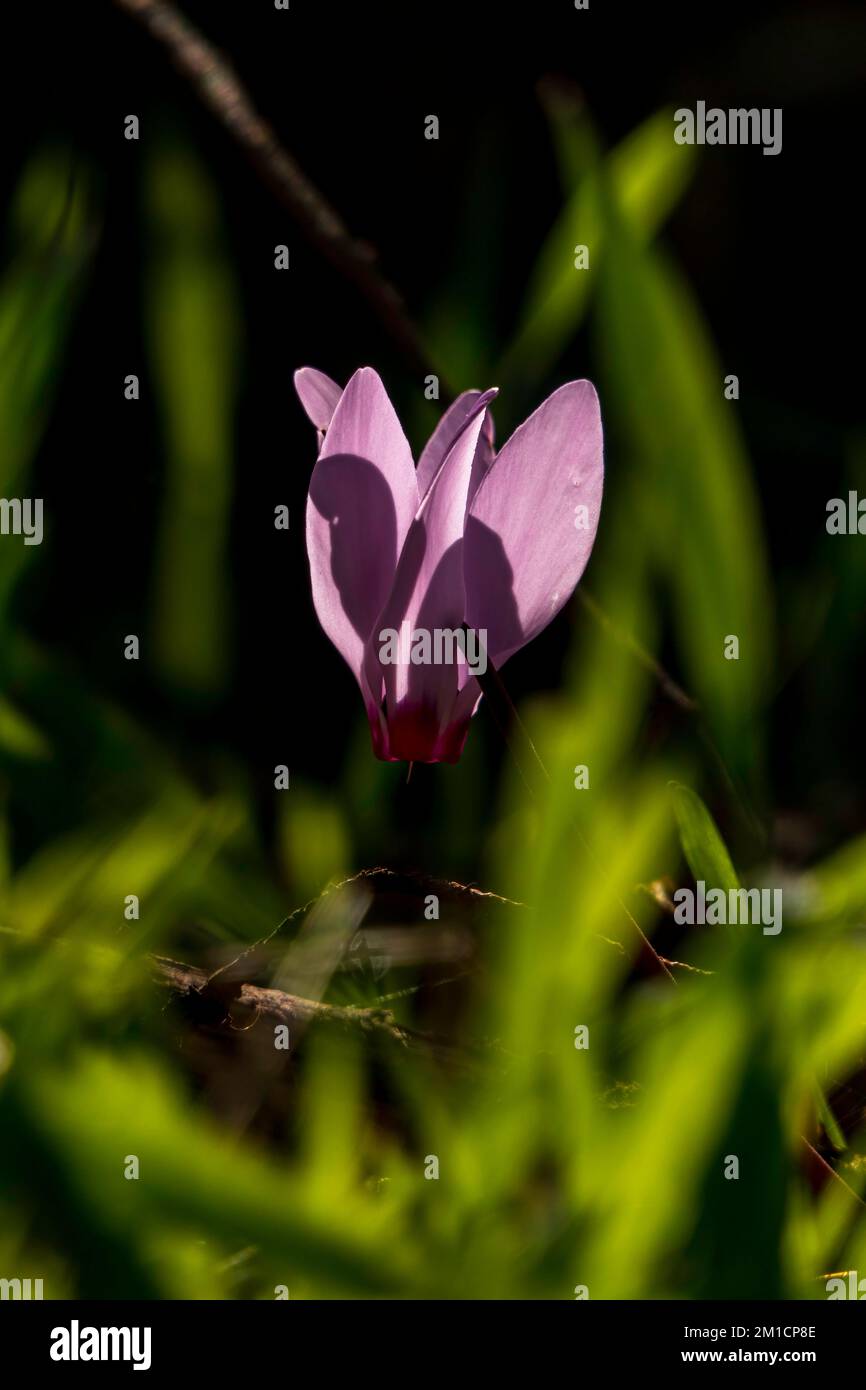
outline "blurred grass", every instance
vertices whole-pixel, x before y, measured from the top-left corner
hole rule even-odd
[[[150,153],[145,186],[146,227],[150,257],[145,293],[150,365],[163,427],[165,445],[161,519],[156,547],[153,611],[153,659],[160,676],[178,692],[201,701],[219,695],[226,679],[230,617],[227,550],[234,458],[235,406],[241,346],[239,306],[224,240],[218,196],[201,164],[178,140],[158,144]]]
[[[709,889],[721,889],[726,892],[739,889],[739,881],[726,847],[710,814],[703,802],[691,789],[675,783],[672,788],[675,812],[685,857],[695,879],[704,881]]]
[[[542,91],[565,180],[564,206],[540,250],[530,277],[519,325],[494,373],[506,399],[517,392],[524,400],[536,392],[581,325],[598,280],[598,269],[606,254],[607,223],[601,190],[598,146],[586,108],[569,91],[550,86]],[[603,177],[609,180],[624,219],[641,245],[652,239],[679,200],[691,176],[695,158],[695,147],[677,145],[670,139],[671,112],[663,109],[643,124],[606,157]],[[589,249],[589,267],[584,271],[575,270],[575,247],[582,244]]]
[[[24,168],[8,212],[4,265],[0,286],[0,497],[28,497],[28,480],[31,463],[50,414],[72,318],[86,279],[85,273],[95,240],[93,198],[85,171],[60,149],[44,149],[35,154]],[[35,562],[37,548],[7,542],[0,546],[0,681],[7,678],[6,659],[12,636],[9,626],[9,606],[15,587],[26,568]],[[6,733],[21,732],[22,721],[11,716],[4,723]]]

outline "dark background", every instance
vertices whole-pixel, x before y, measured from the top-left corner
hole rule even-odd
[[[293,0],[288,14],[269,3],[184,3],[184,11],[229,57],[262,112],[354,233],[375,246],[413,314],[423,321],[445,285],[468,275],[471,312],[484,311],[500,348],[508,339],[539,244],[562,203],[549,135],[536,95],[537,82],[559,75],[580,85],[606,143],[613,144],[664,103],[784,107],[783,153],[711,149],[663,235],[691,279],[726,368],[740,377],[742,419],[763,505],[781,619],[780,679],[788,682],[775,712],[773,755],[777,804],[834,806],[837,824],[826,832],[865,827],[862,742],[858,737],[863,658],[858,643],[839,662],[837,629],[831,674],[819,637],[806,665],[790,675],[785,646],[824,571],[826,501],[854,485],[862,416],[861,304],[858,285],[863,223],[854,207],[861,177],[866,14],[859,4],[379,5]],[[290,385],[296,366],[311,363],[343,382],[359,364],[374,364],[383,376],[399,411],[420,389],[368,306],[303,239],[224,132],[168,64],[164,51],[110,2],[34,7],[7,20],[2,180],[7,191],[28,154],[45,137],[64,142],[98,175],[104,227],[35,473],[50,528],[40,562],[17,595],[22,622],[57,651],[74,674],[136,713],[206,780],[208,750],[228,747],[260,780],[265,821],[273,763],[328,781],[341,768],[359,707],[352,679],[315,621],[302,539],[304,500],[316,441]],[[219,184],[240,289],[243,373],[230,559],[234,624],[229,694],[205,710],[168,697],[148,675],[117,658],[123,634],[143,630],[153,528],[161,486],[159,433],[149,393],[142,331],[141,154],[152,129],[181,128]],[[533,646],[532,668],[515,658],[512,691],[556,685],[565,644],[560,624]],[[586,373],[581,338],[557,372],[558,381]],[[290,537],[272,530],[273,505],[291,506]],[[142,122],[142,142],[123,139],[123,117],[135,112]],[[123,376],[142,376],[142,401],[123,400]],[[273,270],[273,246],[291,246],[292,271]],[[825,615],[828,642],[836,624],[845,636],[851,613]],[[440,141],[423,140],[423,118],[440,116]],[[499,759],[497,742],[485,732],[485,757]]]

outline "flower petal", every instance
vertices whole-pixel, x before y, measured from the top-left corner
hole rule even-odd
[[[423,450],[418,462],[417,477],[419,496],[423,499],[445,458],[459,434],[476,412],[481,392],[473,389],[461,394],[448,408],[441,417]]]
[[[342,389],[330,377],[314,368],[304,367],[294,372],[294,383],[296,391],[307,416],[321,433],[327,431],[333,415],[342,395]]]
[[[417,665],[408,660],[383,664],[380,659],[381,632],[388,630],[400,631],[405,623],[410,634],[419,629],[431,634],[458,631],[464,622],[465,604],[462,557],[462,540],[469,483],[487,404],[497,394],[493,391],[478,395],[474,405],[474,417],[470,417],[451,447],[419,507],[402,549],[393,586],[368,641],[365,667],[371,689],[384,682],[388,721],[405,705],[424,712],[424,721],[446,723],[460,691],[471,677],[464,661]]]
[[[383,760],[432,763],[437,762],[456,763],[460,758],[474,713],[482,696],[476,680],[472,677],[456,697],[446,718],[441,717],[433,704],[403,702],[383,723],[384,731],[373,727],[373,743],[376,756]]]
[[[494,422],[491,412],[488,408],[485,412],[481,433],[477,445],[470,478],[467,496],[467,507],[469,507],[480,485],[495,460],[494,433]]]
[[[307,544],[315,609],[323,628],[363,686],[362,669],[364,644],[392,588],[398,558],[418,504],[415,470],[409,446],[380,379],[372,369],[362,368],[352,376],[335,410],[310,484],[306,520]]]
[[[503,447],[472,500],[467,518],[463,549],[467,625],[487,631],[488,658],[498,667],[546,626],[567,602],[582,575],[593,545],[599,517],[603,483],[602,427],[597,393],[589,381],[575,381],[560,387],[519,427]]]

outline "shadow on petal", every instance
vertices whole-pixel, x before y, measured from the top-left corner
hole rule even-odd
[[[466,622],[471,628],[487,630],[486,649],[489,657],[498,668],[525,643],[514,588],[514,574],[500,537],[490,528],[471,514],[467,516],[463,547],[464,578],[466,593]]]
[[[367,639],[389,594],[397,561],[397,520],[392,493],[380,470],[365,459],[350,455],[334,455],[319,459],[310,483],[307,531],[311,565],[320,567],[313,584],[327,587],[329,577],[345,617],[363,644]],[[320,571],[326,562],[329,574]],[[327,527],[327,535],[323,534],[323,522]]]

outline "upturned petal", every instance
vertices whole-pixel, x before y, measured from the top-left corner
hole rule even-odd
[[[342,394],[342,388],[328,376],[314,368],[304,367],[294,373],[294,383],[296,391],[307,416],[316,427],[321,439],[328,428]]]
[[[409,446],[380,378],[371,368],[362,368],[353,375],[335,408],[310,485],[306,519],[306,532],[314,605],[323,628],[354,673],[366,696],[378,702],[379,692],[367,690],[362,671],[364,646],[392,588],[398,558],[418,505],[415,470]]]
[[[367,644],[366,669],[371,689],[381,680],[384,688],[389,747],[386,756],[414,761],[454,761],[459,755],[480,691],[459,654],[461,650],[453,635],[461,632],[465,609],[462,549],[468,491],[487,406],[497,392],[477,394],[468,415],[423,498],[402,549],[393,586]],[[401,660],[381,662],[380,643],[384,632],[401,632]],[[411,660],[402,633],[410,641],[416,632],[431,643],[428,660],[418,664]],[[462,694],[470,680],[473,688],[469,695]]]
[[[420,456],[417,469],[418,495],[423,498],[457,437],[477,412],[481,391],[469,390],[458,396],[441,417]],[[478,480],[492,460],[492,421],[488,415],[488,428],[479,436],[478,446],[483,466],[478,469]]]
[[[603,482],[603,449],[600,411],[596,392],[590,381],[580,380],[560,387],[517,429],[498,454],[472,500],[467,515],[463,549],[467,625],[487,631],[488,658],[498,667],[545,628],[572,595],[589,558],[599,519]]]

